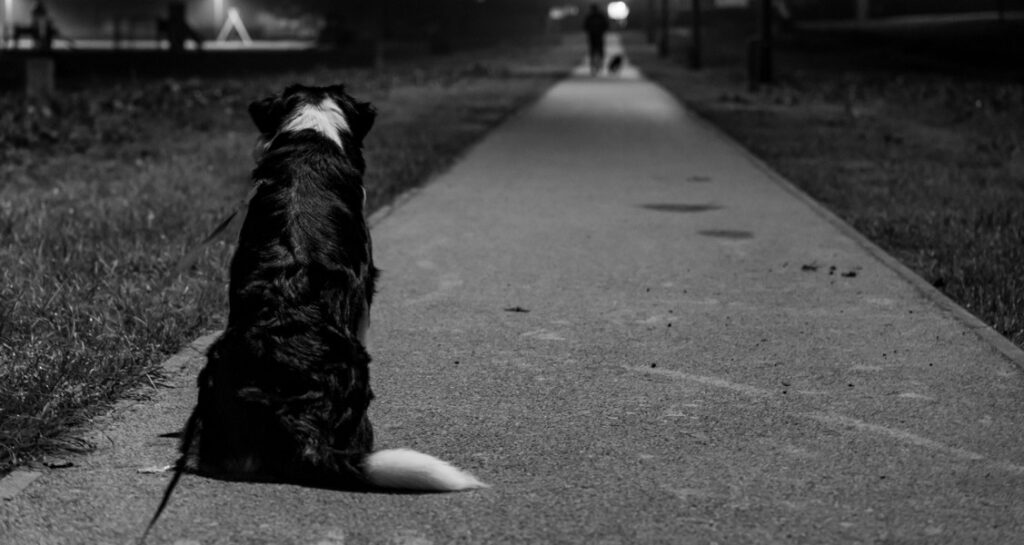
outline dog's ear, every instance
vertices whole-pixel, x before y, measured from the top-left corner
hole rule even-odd
[[[282,99],[276,96],[272,96],[251,103],[248,109],[252,119],[259,131],[263,134],[275,134],[282,124],[285,113]]]
[[[367,102],[355,102],[352,115],[349,123],[355,137],[362,141],[371,129],[375,120],[377,111],[371,103]]]
[[[369,102],[359,102],[346,93],[344,85],[336,84],[326,88],[329,95],[343,110],[353,137],[361,142],[369,132],[375,122],[376,110]]]

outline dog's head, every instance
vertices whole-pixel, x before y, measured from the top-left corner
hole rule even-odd
[[[261,134],[256,149],[257,158],[267,150],[276,136],[283,133],[313,130],[337,144],[343,152],[350,146],[360,147],[364,138],[370,130],[376,117],[376,111],[370,103],[358,101],[346,93],[342,84],[323,87],[312,87],[300,85],[293,85],[286,88],[283,93],[253,102],[249,105],[249,113]]]

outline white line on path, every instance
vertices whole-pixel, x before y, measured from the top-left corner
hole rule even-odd
[[[800,413],[800,415],[829,425],[852,428],[858,431],[870,433],[919,447],[943,453],[962,459],[972,461],[985,461],[996,468],[1015,473],[1024,473],[1024,466],[997,460],[990,460],[983,454],[947,445],[931,439],[909,432],[884,426],[829,412]],[[698,375],[672,370],[644,367],[635,367],[623,366],[624,369],[650,375],[658,375],[719,388],[730,390],[754,397],[762,397],[771,395],[776,392],[711,376]]]
[[[804,413],[803,416],[831,425],[850,427],[858,430],[888,437],[906,443],[931,450],[942,452],[955,457],[972,461],[987,460],[987,456],[979,453],[951,446],[905,431],[867,422],[833,413]],[[987,461],[991,464],[1001,469],[1017,473],[1024,473],[1024,467],[1007,462],[994,460]]]
[[[772,391],[744,384],[737,383],[715,377],[687,373],[679,371],[645,367],[634,367],[624,366],[625,369],[632,371],[646,374],[663,376],[702,384],[719,388],[727,389],[739,392],[748,395],[758,397],[762,396],[773,395]]]

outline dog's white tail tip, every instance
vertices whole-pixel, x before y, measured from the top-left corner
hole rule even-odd
[[[374,485],[384,488],[425,491],[458,491],[490,487],[470,474],[457,468],[446,462],[429,455],[408,449],[389,449],[370,453],[363,461],[363,471],[368,480]]]

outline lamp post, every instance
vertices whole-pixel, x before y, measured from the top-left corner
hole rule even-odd
[[[748,43],[748,68],[749,88],[756,91],[762,84],[771,83],[773,79],[772,30],[772,0],[760,0],[759,13],[759,23],[760,31],[759,36]]]
[[[669,30],[670,26],[669,21],[669,0],[661,0],[661,28],[659,45],[658,50],[660,57],[667,57],[669,53]]]
[[[647,0],[647,7],[645,20],[646,26],[646,33],[647,41],[650,45],[655,43],[655,19],[656,15],[655,4],[655,0]]]
[[[692,10],[691,45],[689,53],[689,63],[691,69],[696,70],[701,69],[701,0],[692,0]]]
[[[773,24],[773,8],[771,0],[761,0],[761,13],[760,18],[761,34],[761,44],[758,80],[761,83],[771,83],[773,79],[774,68],[773,67],[773,54],[772,56],[773,42],[772,30]]]
[[[3,16],[0,20],[0,49],[4,49],[6,47],[9,34],[13,34],[13,0],[4,0],[4,7]]]

